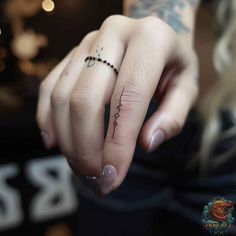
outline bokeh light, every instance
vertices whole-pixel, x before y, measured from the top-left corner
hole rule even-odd
[[[47,11],[45,12],[50,12],[54,10],[55,6],[55,3],[51,0],[43,0],[42,5],[43,10]]]

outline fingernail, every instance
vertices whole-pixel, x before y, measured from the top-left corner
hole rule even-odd
[[[70,167],[76,176],[77,175],[79,174],[79,166],[77,161],[73,160],[67,160],[68,163]]]
[[[117,177],[117,171],[115,167],[111,165],[105,165],[103,169],[101,174],[100,181],[100,190],[102,194],[107,194],[112,191],[113,187],[113,185]]]
[[[157,130],[153,135],[151,138],[149,145],[148,151],[151,152],[155,150],[159,145],[160,147],[160,143],[161,145],[165,139],[165,135],[163,131],[159,130]]]
[[[51,142],[50,136],[49,136],[47,132],[43,131],[42,130],[41,134],[44,144],[47,149],[50,149],[52,143]]]

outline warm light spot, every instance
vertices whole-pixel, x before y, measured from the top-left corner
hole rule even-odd
[[[54,10],[55,6],[54,2],[51,0],[43,0],[42,5],[42,7],[45,11],[50,12]]]

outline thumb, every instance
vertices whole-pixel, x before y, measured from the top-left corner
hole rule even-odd
[[[148,120],[144,125],[141,131],[140,136],[140,142],[143,148],[149,152],[153,151],[157,148],[165,141],[170,139],[180,133],[185,123],[188,114],[192,106],[196,100],[198,93],[198,86],[195,81],[196,79],[193,74],[191,70],[185,70],[173,80],[172,79],[170,83],[158,108]]]

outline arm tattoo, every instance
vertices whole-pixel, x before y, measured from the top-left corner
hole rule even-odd
[[[123,87],[119,101],[119,105],[116,107],[117,111],[114,115],[113,130],[112,138],[114,138],[116,126],[118,125],[118,118],[120,117],[120,113],[122,105],[122,98],[124,91],[124,87]]]
[[[140,18],[151,15],[160,17],[160,18],[168,24],[178,33],[186,33],[190,32],[190,30],[182,20],[182,18],[181,13],[186,6],[190,6],[192,8],[196,7],[199,1],[200,0],[145,0],[137,0],[137,2],[136,2],[130,6],[129,13],[130,17],[136,18]]]

